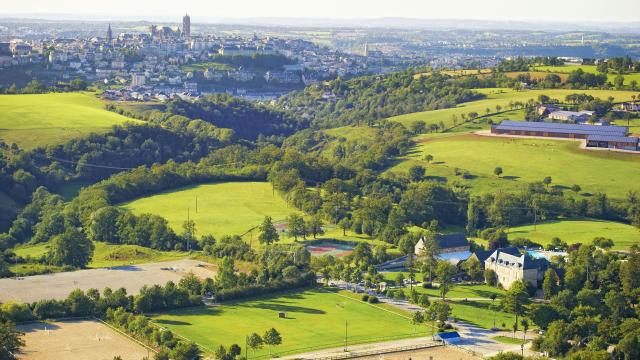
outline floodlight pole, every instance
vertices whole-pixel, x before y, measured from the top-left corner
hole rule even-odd
[[[198,210],[198,198],[196,194],[195,199],[195,211],[197,214]]]
[[[187,251],[191,250],[190,249],[190,241],[191,233],[189,233],[187,237]],[[187,222],[187,226],[190,227],[190,209],[188,206]]]

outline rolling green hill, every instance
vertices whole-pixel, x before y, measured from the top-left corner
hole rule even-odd
[[[637,92],[627,91],[603,90],[580,90],[558,89],[517,91],[511,89],[499,88],[474,89],[474,90],[485,94],[487,98],[480,100],[470,102],[462,103],[457,106],[452,108],[421,112],[411,113],[398,116],[390,117],[389,120],[399,122],[406,126],[416,121],[421,120],[428,124],[437,124],[442,121],[448,127],[453,126],[452,116],[455,115],[461,120],[461,115],[476,112],[480,115],[486,114],[487,107],[492,112],[496,112],[496,105],[500,105],[504,111],[508,109],[509,103],[518,101],[525,102],[531,99],[537,99],[539,95],[543,94],[559,100],[563,102],[566,95],[576,93],[585,93],[602,99],[606,99],[611,96],[617,101],[622,101],[631,100],[631,95],[637,95]]]
[[[569,73],[576,70],[581,69],[585,72],[590,73],[597,74],[599,73],[595,65],[567,65],[563,66],[536,66],[534,70],[542,72],[558,73],[562,74]],[[625,80],[624,83],[625,86],[629,86],[630,82],[634,79],[640,85],[640,73],[631,73],[629,74],[622,74]],[[618,74],[612,73],[607,73],[607,80],[613,84]]]
[[[631,225],[609,221],[590,219],[572,220],[552,221],[539,224],[535,227],[532,225],[519,226],[508,229],[508,234],[510,239],[514,239],[520,237],[529,239],[542,245],[548,245],[553,237],[557,237],[570,244],[577,243],[591,243],[595,237],[601,236],[612,239],[615,245],[613,249],[628,249],[631,245],[640,244],[640,231]]]
[[[198,236],[209,234],[219,237],[225,235],[240,235],[260,224],[266,215],[270,216],[276,221],[282,220],[293,212],[298,212],[295,208],[289,207],[281,196],[273,192],[270,184],[265,182],[228,182],[224,183],[205,184],[178,189],[139,199],[122,205],[136,214],[149,213],[155,214],[166,218],[173,229],[178,233],[182,233],[182,224],[187,219],[188,211],[191,220],[195,221]],[[196,213],[196,197],[197,195],[198,209]]]
[[[106,131],[113,125],[122,124],[128,121],[137,121],[106,110],[103,102],[90,93],[50,93],[41,94],[0,95],[0,139],[8,144],[15,143],[22,148],[29,149],[44,145],[57,144],[67,140],[94,132]]]
[[[427,177],[444,178],[470,186],[472,192],[477,193],[492,191],[499,189],[518,189],[533,181],[540,181],[547,176],[551,176],[555,185],[570,187],[575,184],[579,184],[584,192],[604,192],[613,197],[623,197],[630,190],[640,190],[640,156],[633,154],[580,150],[578,142],[553,140],[497,138],[472,134],[450,134],[449,133],[419,136],[415,150],[388,171],[395,172],[406,172],[411,165],[418,164],[425,166]],[[472,178],[466,179],[455,175],[456,169],[469,172]],[[502,167],[505,173],[499,178],[492,173],[496,166]],[[429,163],[423,159],[427,154],[431,154],[435,159]]]

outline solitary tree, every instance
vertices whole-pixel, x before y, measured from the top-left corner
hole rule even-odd
[[[253,350],[253,351],[255,355],[255,351],[263,346],[263,340],[261,336],[254,332],[247,339],[247,346]]]
[[[500,167],[496,167],[494,170],[494,174],[499,177],[500,177],[503,172],[503,169]]]
[[[277,230],[274,225],[270,216],[265,216],[263,221],[259,228],[260,233],[258,239],[260,243],[268,245],[275,242],[279,241],[279,236]]]
[[[68,265],[81,268],[86,266],[91,259],[94,251],[94,244],[88,239],[86,237],[83,232],[74,227],[68,227],[63,233],[58,235],[53,238],[49,252],[49,256],[52,262],[53,263],[59,265]]]
[[[429,163],[434,159],[433,155],[429,154],[428,153],[425,157],[425,160]]]
[[[295,241],[297,241],[298,236],[306,236],[306,229],[304,219],[300,215],[293,213],[287,218],[288,226],[289,236],[293,236]]]
[[[507,312],[514,313],[516,317],[515,319],[516,327],[518,322],[518,317],[524,314],[526,310],[526,305],[530,304],[530,300],[526,288],[524,281],[518,281],[513,283],[511,287],[507,292],[504,297],[502,301],[502,305]]]
[[[452,280],[457,271],[456,267],[447,261],[439,261],[436,270],[436,276],[439,282],[439,287],[440,295],[444,301],[446,294],[450,289],[452,285]]]
[[[351,228],[351,221],[346,216],[339,221],[338,226],[340,228],[343,230],[343,236],[346,236],[346,231]]]
[[[282,343],[282,339],[281,334],[274,328],[270,328],[272,329],[267,330],[263,336],[263,340],[265,344],[269,346],[269,353],[271,357],[271,350],[273,346],[276,346],[281,344]]]
[[[415,182],[419,181],[423,179],[425,175],[425,168],[419,165],[414,165],[409,168],[409,177],[411,181]]]
[[[559,278],[557,274],[554,269],[550,268],[545,272],[543,283],[543,294],[545,299],[550,299],[558,293],[559,289]]]

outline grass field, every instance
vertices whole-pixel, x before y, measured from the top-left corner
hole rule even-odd
[[[57,144],[73,138],[95,132],[105,131],[113,125],[137,121],[103,109],[105,104],[90,93],[49,93],[51,94],[17,95],[0,95],[0,139],[9,144],[15,143],[23,148],[28,149],[44,145]]]
[[[397,121],[406,126],[415,121],[421,120],[428,124],[437,124],[441,121],[448,127],[453,126],[452,116],[456,115],[461,122],[461,114],[467,114],[470,112],[476,112],[480,115],[486,114],[487,107],[492,112],[496,112],[496,105],[500,105],[503,110],[508,110],[508,103],[518,101],[525,102],[531,99],[537,99],[539,95],[543,94],[559,100],[563,102],[566,95],[576,93],[585,93],[603,99],[607,99],[610,95],[617,101],[631,100],[631,95],[637,95],[637,92],[627,91],[601,90],[579,90],[559,89],[537,90],[515,91],[511,89],[497,88],[489,88],[485,89],[476,89],[476,91],[486,94],[487,98],[480,100],[460,104],[454,108],[412,113],[389,118],[388,120]]]
[[[274,221],[284,220],[290,213],[298,212],[295,208],[289,207],[278,193],[273,193],[271,185],[265,182],[227,182],[192,186],[138,199],[122,205],[136,214],[149,213],[156,214],[165,218],[176,232],[182,232],[182,223],[187,220],[188,210],[190,219],[194,221],[196,225],[197,236],[212,234],[217,237],[224,235],[241,235],[261,223],[266,215],[271,216]],[[198,210],[196,213],[196,195],[198,200]]]
[[[640,190],[640,183],[635,179],[640,179],[640,156],[633,154],[581,150],[578,142],[553,140],[497,138],[472,134],[439,134],[435,136],[422,136],[413,152],[406,156],[388,172],[406,172],[411,165],[418,164],[426,167],[426,175],[435,179],[446,179],[470,186],[472,192],[478,193],[500,189],[519,189],[533,181],[541,181],[547,176],[551,176],[554,185],[568,187],[577,184],[581,186],[583,193],[604,192],[613,197],[623,197],[630,190]],[[466,179],[455,175],[455,168],[471,173],[472,178]],[[492,174],[496,166],[503,167],[504,174],[499,178]],[[424,156],[430,154],[435,158],[431,163],[425,162]]]
[[[95,248],[94,255],[91,262],[88,265],[89,268],[96,268],[117,266],[155,262],[167,261],[181,259],[188,257],[188,253],[176,251],[161,251],[134,245],[116,245],[99,242],[94,242]],[[20,246],[13,249],[16,254],[23,257],[29,256],[34,258],[38,258],[48,252],[49,246],[46,242],[41,244]],[[32,264],[24,264],[20,269]]]
[[[595,65],[567,65],[563,66],[537,66],[533,69],[540,72],[561,73],[559,74],[568,73],[576,70],[581,69],[585,72],[590,73],[597,74],[599,73]],[[640,73],[630,73],[628,74],[622,74],[625,80],[623,85],[628,86],[633,79],[640,85]],[[615,78],[619,75],[614,73],[608,73],[607,76],[608,81],[614,84]]]
[[[586,220],[570,220],[554,221],[538,224],[535,230],[533,225],[515,227],[508,229],[508,234],[510,239],[514,239],[520,237],[529,239],[542,245],[548,245],[553,237],[558,237],[562,240],[570,244],[575,243],[591,243],[594,238],[600,236],[612,239],[615,245],[613,249],[627,249],[634,244],[640,244],[640,230],[630,225],[609,221],[584,219]]]
[[[471,299],[477,299],[481,298],[490,299],[491,294],[495,294],[498,298],[504,296],[505,292],[504,290],[486,285],[468,285],[454,285],[448,293],[447,292],[446,298],[458,298],[462,299],[466,298]],[[421,286],[414,286],[413,288],[419,293],[428,295],[431,297],[440,297],[439,289],[435,288],[431,289],[426,289]],[[390,280],[393,281],[399,272],[382,273],[386,281]],[[408,294],[410,290],[409,286],[405,286],[404,290]],[[419,282],[422,278],[422,274],[418,274],[417,279]],[[408,278],[408,273],[404,273],[405,278]]]
[[[344,345],[345,329],[345,322],[348,323],[349,344],[379,341],[389,339],[422,336],[426,335],[426,327],[422,327],[420,332],[416,332],[408,317],[363,302],[331,291],[316,288],[304,291],[284,293],[243,301],[229,302],[217,307],[200,307],[173,311],[153,318],[155,322],[210,349],[215,349],[221,344],[227,346],[236,343],[244,347],[244,337],[254,332],[261,334],[273,326],[282,334],[283,344],[272,349],[274,353],[299,353],[315,349],[336,347]],[[255,355],[260,356],[268,354],[268,347],[257,351]],[[278,312],[284,312],[287,318],[279,318]]]

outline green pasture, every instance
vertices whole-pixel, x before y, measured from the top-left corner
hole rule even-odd
[[[409,316],[366,303],[332,290],[315,288],[302,291],[282,293],[258,298],[230,302],[214,307],[200,307],[176,310],[154,317],[153,321],[211,350],[221,345],[228,346],[235,343],[244,348],[245,337],[254,332],[261,334],[272,327],[277,329],[282,335],[282,345],[273,348],[273,354],[281,355],[300,353],[317,349],[344,346],[345,326],[347,331],[349,344],[372,342],[428,335],[426,327],[415,327],[411,324]],[[249,350],[249,356],[266,357],[269,353],[267,346],[254,352]],[[278,317],[281,312],[286,313],[286,318]]]
[[[124,245],[110,244],[99,242],[94,242],[95,248],[94,254],[92,259],[88,266],[90,268],[97,268],[118,266],[175,260],[184,258],[188,256],[187,252],[171,251],[161,251],[135,245]],[[19,256],[26,257],[39,258],[47,253],[49,249],[49,243],[41,243],[39,244],[18,246],[12,250]],[[25,268],[41,265],[27,264],[21,264],[19,269],[27,269]]]
[[[183,230],[182,226],[188,217],[196,223],[196,236],[210,234],[219,237],[226,235],[241,235],[260,224],[268,214],[276,222],[284,220],[289,214],[300,211],[288,205],[278,193],[273,191],[271,184],[266,182],[228,182],[197,185],[169,191],[135,200],[121,205],[137,214],[149,213],[158,215],[167,219],[171,227],[180,234]],[[251,240],[258,242],[255,235]]]
[[[461,284],[459,285],[454,285],[446,295],[447,299],[451,298],[458,299],[490,299],[491,295],[495,294],[499,298],[505,295],[505,291],[504,290],[486,285],[475,285]],[[440,298],[440,293],[437,287],[429,289],[424,288],[420,285],[416,286],[414,284],[413,288],[420,294],[426,294],[431,298]],[[386,281],[394,281],[398,273],[399,272],[384,272],[386,273],[381,273]],[[423,278],[423,274],[416,274],[416,279],[420,282]],[[405,286],[403,289],[408,296],[410,290],[410,286]],[[409,274],[403,271],[403,274],[407,279]]]
[[[62,143],[67,140],[94,132],[106,131],[113,125],[122,124],[128,121],[136,122],[137,121],[106,110],[103,102],[90,93],[51,93],[41,94],[0,95],[0,139],[8,144],[15,143],[21,147],[27,149],[45,145]]]
[[[526,102],[530,99],[536,100],[538,96],[543,94],[564,102],[566,95],[577,93],[585,93],[602,99],[606,99],[611,96],[617,101],[622,101],[631,100],[631,95],[638,95],[638,92],[626,91],[604,90],[584,90],[562,89],[529,90],[517,91],[511,89],[499,88],[488,88],[484,89],[474,89],[486,95],[485,99],[460,104],[452,108],[413,113],[390,117],[389,120],[399,122],[406,126],[416,121],[421,120],[428,124],[438,124],[442,122],[448,127],[453,127],[452,115],[457,115],[459,124],[462,120],[460,115],[475,112],[482,116],[486,114],[486,109],[489,109],[491,114],[496,112],[496,105],[500,105],[503,111],[510,110],[508,106],[510,102]]]
[[[588,73],[598,74],[597,67],[594,65],[565,65],[563,66],[535,66],[534,70],[541,72],[558,73],[569,73],[576,70],[581,69],[585,72]],[[623,85],[628,86],[633,79],[640,85],[640,73],[637,72],[635,73],[622,74],[625,80]],[[615,78],[619,75],[615,73],[607,73],[607,78],[610,83],[614,84]]]
[[[519,189],[534,181],[541,181],[548,176],[552,176],[553,186],[560,186],[568,189],[575,184],[581,186],[584,196],[597,192],[604,192],[613,197],[622,198],[631,190],[640,191],[640,156],[633,154],[586,150],[580,149],[577,141],[502,138],[469,134],[446,134],[425,135],[418,138],[418,143],[412,152],[399,160],[397,165],[388,170],[388,172],[406,172],[410,166],[418,164],[426,167],[426,176],[432,179],[453,182],[470,187],[472,192],[479,193],[501,189],[510,190]],[[456,168],[460,172],[467,171],[471,177],[466,179],[461,176],[456,176]],[[494,175],[494,169],[499,166],[503,168],[503,173],[500,178]],[[428,162],[424,159],[427,154],[433,155],[433,161]]]
[[[611,239],[615,244],[614,249],[628,249],[631,245],[640,244],[640,230],[630,225],[616,222],[592,219],[585,219],[583,220],[564,220],[544,222],[535,226],[531,225],[520,226],[511,228],[507,231],[510,239],[514,239],[519,237],[529,239],[542,245],[546,245],[550,243],[552,238],[557,237],[570,244],[577,243],[587,244],[592,242],[595,237],[603,237]]]

